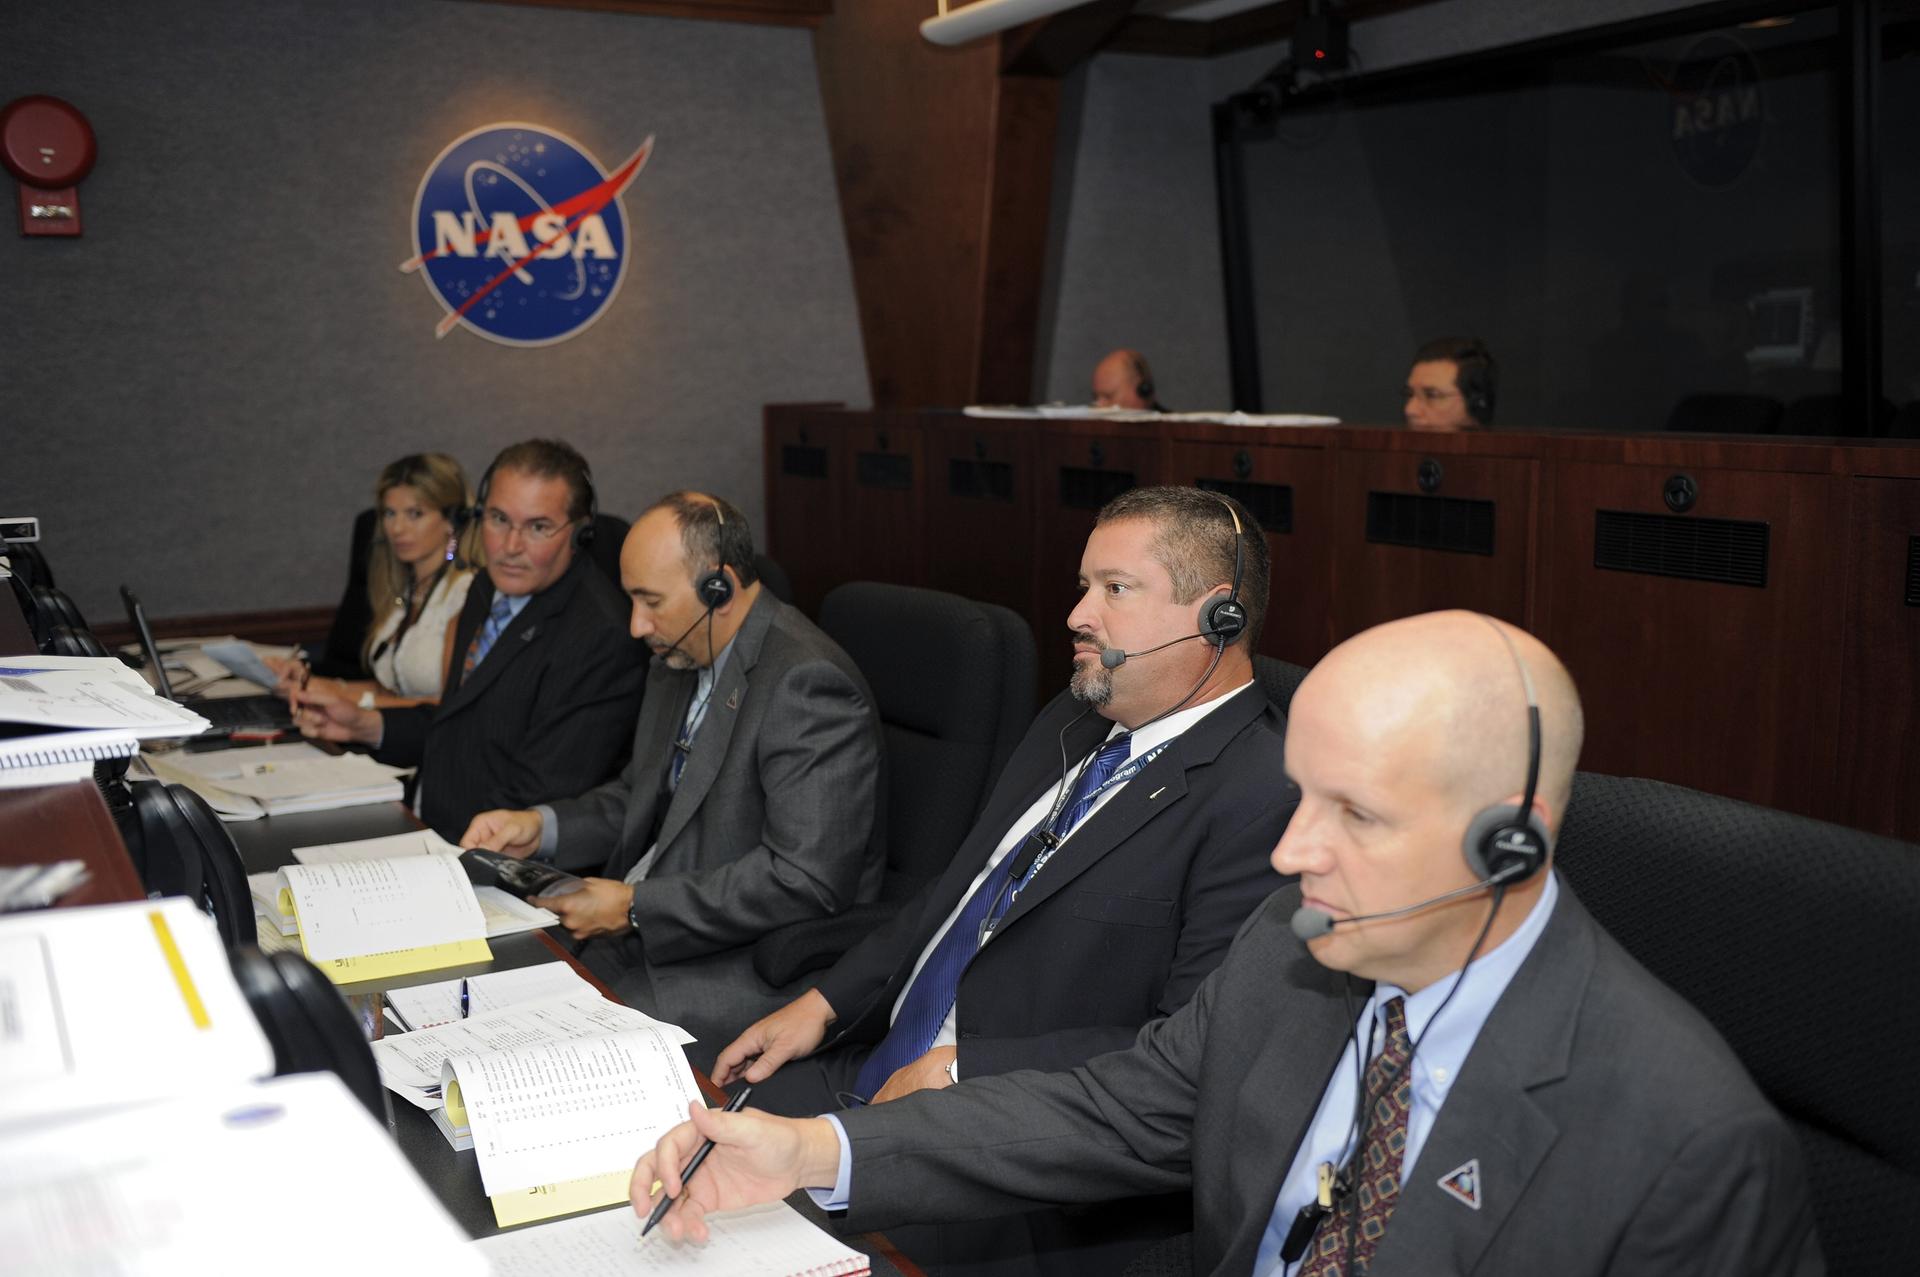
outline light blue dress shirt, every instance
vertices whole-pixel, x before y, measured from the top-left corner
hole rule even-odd
[[[1494,1007],[1542,933],[1558,896],[1557,875],[1549,875],[1545,889],[1524,923],[1498,947],[1472,962],[1464,977],[1446,976],[1412,995],[1391,984],[1378,984],[1360,1013],[1353,1035],[1321,1098],[1320,1105],[1284,1179],[1252,1270],[1259,1277],[1276,1277],[1296,1273],[1306,1258],[1282,1267],[1277,1256],[1298,1212],[1317,1195],[1319,1164],[1329,1161],[1338,1169],[1350,1154],[1356,1093],[1356,1059],[1370,1041],[1376,1055],[1386,1046],[1384,1004],[1402,996],[1409,1038],[1418,1043],[1411,1065],[1413,1087],[1400,1181],[1405,1185],[1452,1085]],[[1459,988],[1436,1021],[1434,1014],[1458,982]]]

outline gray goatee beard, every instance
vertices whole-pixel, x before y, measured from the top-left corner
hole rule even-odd
[[[1070,691],[1074,698],[1089,706],[1102,707],[1109,703],[1112,695],[1112,673],[1096,660],[1085,664],[1076,664],[1070,683]]]

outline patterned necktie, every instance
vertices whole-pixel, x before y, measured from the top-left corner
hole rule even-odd
[[[1384,1005],[1387,1034],[1386,1046],[1365,1071],[1365,1095],[1372,1099],[1371,1112],[1365,1116],[1367,1138],[1357,1170],[1357,1183],[1341,1197],[1333,1218],[1324,1224],[1298,1277],[1363,1277],[1397,1203],[1411,1101],[1410,1046],[1404,1014],[1404,998],[1394,997]],[[1347,1270],[1349,1236],[1358,1225],[1352,1248],[1352,1268]]]
[[[511,619],[511,597],[503,594],[497,594],[487,617],[470,642],[462,666],[463,680],[486,657]]]
[[[919,1058],[931,1047],[956,999],[959,979],[981,943],[981,923],[998,920],[1008,908],[1014,884],[1010,874],[1024,844],[1016,844],[968,900],[921,969],[908,992],[891,1029],[860,1070],[854,1092],[870,1099],[898,1068]],[[1063,839],[1088,814],[1106,782],[1127,759],[1131,749],[1130,733],[1124,732],[1105,743],[1081,773],[1067,803],[1049,827],[1055,836]]]

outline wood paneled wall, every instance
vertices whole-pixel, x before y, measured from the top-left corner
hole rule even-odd
[[[1524,625],[1558,651],[1583,689],[1589,722],[1584,767],[1655,778],[1920,841],[1920,603],[1909,601],[1909,574],[1920,572],[1920,446],[1554,433],[1421,434],[1394,428],[1263,429],[1177,423],[976,419],[945,411],[854,412],[817,406],[770,406],[765,421],[769,553],[792,575],[801,606],[813,610],[832,586],[860,578],[924,585],[1004,604],[1028,617],[1041,647],[1044,690],[1056,689],[1069,667],[1064,632],[1081,550],[1099,504],[1124,487],[1162,482],[1216,484],[1266,503],[1274,586],[1261,649],[1309,665],[1336,642],[1384,620],[1444,607],[1472,607]],[[1684,475],[1692,503],[1676,513],[1666,489]]]

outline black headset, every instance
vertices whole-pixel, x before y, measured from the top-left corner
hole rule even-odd
[[[583,456],[580,460],[580,479],[586,495],[586,510],[573,534],[573,543],[576,550],[585,550],[594,540],[597,515],[597,497],[590,470]],[[465,512],[466,518],[476,521],[483,521],[498,458],[484,472],[472,507]],[[456,527],[462,526],[465,520],[456,520]]]
[[[1144,357],[1136,355],[1133,362],[1136,379],[1136,393],[1143,403],[1150,407],[1155,403],[1156,388],[1150,366]]]
[[[1472,818],[1463,837],[1463,850],[1468,866],[1478,879],[1498,878],[1504,886],[1519,882],[1537,873],[1547,858],[1551,842],[1547,829],[1533,810],[1541,763],[1541,716],[1530,672],[1506,632],[1490,617],[1483,616],[1505,646],[1519,674],[1527,703],[1528,729],[1528,763],[1524,794],[1520,805],[1501,804],[1485,808]]]
[[[1492,424],[1495,406],[1495,364],[1489,348],[1477,337],[1460,343],[1449,357],[1456,366],[1456,384],[1468,413],[1480,426]]]
[[[1217,493],[1209,493],[1224,506],[1232,519],[1235,536],[1234,566],[1231,586],[1228,595],[1210,600],[1201,610],[1199,624],[1201,634],[1218,649],[1223,650],[1248,628],[1248,616],[1239,596],[1243,577],[1245,530],[1233,503]],[[1143,396],[1151,393],[1143,390]]]
[[[718,564],[712,571],[699,578],[695,583],[696,594],[709,612],[716,611],[726,606],[734,596],[734,584],[724,571],[724,564]],[[711,502],[719,526],[725,527],[724,509],[717,499]]]

